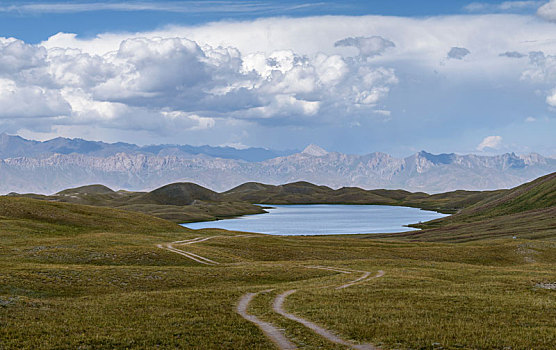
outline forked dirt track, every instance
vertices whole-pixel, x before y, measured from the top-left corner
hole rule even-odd
[[[196,262],[207,265],[216,265],[221,264],[210,259],[191,252],[185,251],[174,247],[173,244],[180,245],[189,245],[209,240],[215,238],[245,237],[249,237],[254,235],[242,234],[243,235],[227,236],[219,236],[199,237],[191,239],[176,241],[169,243],[157,244],[156,246],[159,248],[164,249],[183,256],[188,258]]]
[[[192,239],[176,241],[169,243],[157,244],[158,248],[164,249],[172,252],[186,257],[196,262],[207,265],[218,265],[219,263],[208,258],[189,252],[173,247],[174,244],[187,245],[198,243],[211,239],[216,238],[222,236],[211,236],[209,237],[199,237]]]
[[[288,319],[299,323],[331,342],[359,350],[380,350],[372,344],[357,344],[342,338],[330,331],[308,320],[287,312],[284,308],[283,305],[287,297],[298,290],[288,290],[278,295],[273,302],[273,311]],[[238,314],[248,321],[254,323],[280,350],[288,350],[297,349],[296,345],[291,342],[280,329],[268,322],[261,320],[257,317],[248,313],[248,308],[249,304],[258,294],[272,291],[270,290],[265,290],[254,293],[247,293],[242,296],[237,306],[236,310]],[[228,237],[226,236],[211,236],[209,237],[201,237],[168,243],[158,244],[157,247],[181,255],[201,264],[210,265],[218,265],[219,263],[208,258],[186,251],[173,247],[173,244],[188,245],[198,243],[219,237]],[[309,268],[326,270],[344,274],[363,273],[360,277],[339,286],[331,286],[338,290],[350,287],[354,285],[363,283],[369,280],[384,276],[384,271],[380,270],[376,275],[371,276],[371,272],[324,266],[303,266]],[[243,237],[248,235],[238,235],[232,237]]]
[[[265,335],[274,342],[279,349],[288,350],[298,349],[292,342],[290,342],[280,330],[270,323],[261,320],[255,316],[248,313],[247,311],[248,305],[255,296],[260,293],[267,292],[269,291],[264,291],[256,293],[247,293],[242,296],[237,307],[237,312],[245,319],[255,324],[258,328],[262,330]]]
[[[380,349],[370,344],[356,344],[350,341],[341,338],[330,331],[310,321],[287,312],[283,307],[286,298],[298,290],[288,290],[278,295],[275,299],[273,305],[273,310],[284,317],[301,324],[310,329],[319,335],[331,342],[349,347],[349,348],[361,350],[375,350]],[[337,289],[342,289],[360,283],[364,282],[370,279],[378,278],[384,276],[384,271],[379,270],[377,274],[369,278],[371,272],[364,272],[364,275],[355,280],[335,288]],[[317,267],[323,269],[335,271],[333,269],[322,267]],[[346,273],[345,272],[337,270],[342,273]],[[356,271],[360,273],[364,271]]]

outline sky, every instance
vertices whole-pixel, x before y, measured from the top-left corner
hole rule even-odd
[[[556,156],[556,1],[416,1],[412,0],[322,1],[175,1],[0,1],[0,131],[42,141],[57,136],[139,144],[180,144],[287,149],[300,149],[314,143],[330,151],[361,154],[380,151],[403,157],[418,151],[488,154],[537,152],[546,156]]]

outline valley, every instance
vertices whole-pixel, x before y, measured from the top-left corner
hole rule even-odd
[[[277,329],[292,347],[303,349],[379,348],[383,349],[418,348],[432,349],[513,348],[550,349],[555,341],[556,294],[548,286],[555,282],[556,233],[554,191],[556,174],[551,174],[518,188],[482,194],[481,199],[458,196],[452,204],[442,195],[434,200],[450,207],[457,201],[462,208],[452,216],[423,224],[424,230],[401,234],[294,237],[249,234],[212,229],[190,230],[163,219],[118,208],[5,196],[0,198],[0,336],[2,348],[141,348],[164,347],[254,349],[288,348],[278,344],[253,322],[254,318]]]

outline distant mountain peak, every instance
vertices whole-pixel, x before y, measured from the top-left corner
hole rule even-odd
[[[453,153],[446,154],[446,153],[437,154],[433,154],[423,150],[417,153],[417,157],[423,158],[433,163],[434,164],[448,164],[452,163],[457,156]]]
[[[304,154],[317,157],[324,156],[328,154],[328,152],[322,148],[314,144],[311,144],[307,146],[301,153]]]

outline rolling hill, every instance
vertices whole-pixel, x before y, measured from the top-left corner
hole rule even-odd
[[[335,190],[326,186],[319,186],[306,182],[297,182],[278,186],[255,183],[246,183],[226,192],[218,193],[193,183],[173,183],[148,192],[115,191],[103,185],[91,185],[63,190],[53,195],[24,194],[10,193],[11,197],[23,197],[51,201],[110,207],[146,213],[177,222],[205,221],[243,215],[265,213],[264,209],[259,204],[364,204],[408,206],[448,213],[453,213],[465,207],[478,202],[498,191],[457,191],[431,195],[420,192],[416,193],[400,190],[366,190],[352,187]]]
[[[405,239],[419,241],[455,241],[462,242],[496,237],[503,238],[556,239],[556,172],[508,190],[493,192],[480,201],[466,206],[453,215],[421,224],[411,225],[425,230],[393,235],[379,235],[372,238],[386,238]]]
[[[237,311],[242,304],[247,313],[274,326],[294,347],[310,349],[338,349],[337,345],[285,315],[289,313],[305,319],[354,346],[372,344],[384,349],[551,349],[556,340],[554,321],[556,264],[554,174],[514,189],[482,193],[455,192],[432,196],[401,191],[374,191],[369,194],[359,189],[344,190],[351,195],[393,201],[433,199],[445,206],[463,205],[453,222],[420,232],[407,234],[286,237],[213,230],[189,230],[168,221],[122,209],[130,199],[152,203],[133,205],[160,209],[196,207],[197,197],[212,198],[216,193],[190,184],[170,184],[155,194],[113,191],[98,185],[75,188],[41,200],[13,195],[0,198],[0,349],[131,349],[160,348],[231,349],[271,349],[274,343],[261,330]],[[312,194],[331,199],[336,192],[332,189],[305,183],[272,186],[250,183],[233,191],[234,195],[264,194],[290,200],[305,200]],[[177,194],[186,194],[194,203],[182,206],[157,204],[175,200]],[[120,204],[116,209],[74,203],[80,202]],[[278,303],[286,312],[275,312]],[[517,239],[511,239],[513,232],[518,230]],[[204,204],[226,205],[217,201]]]

